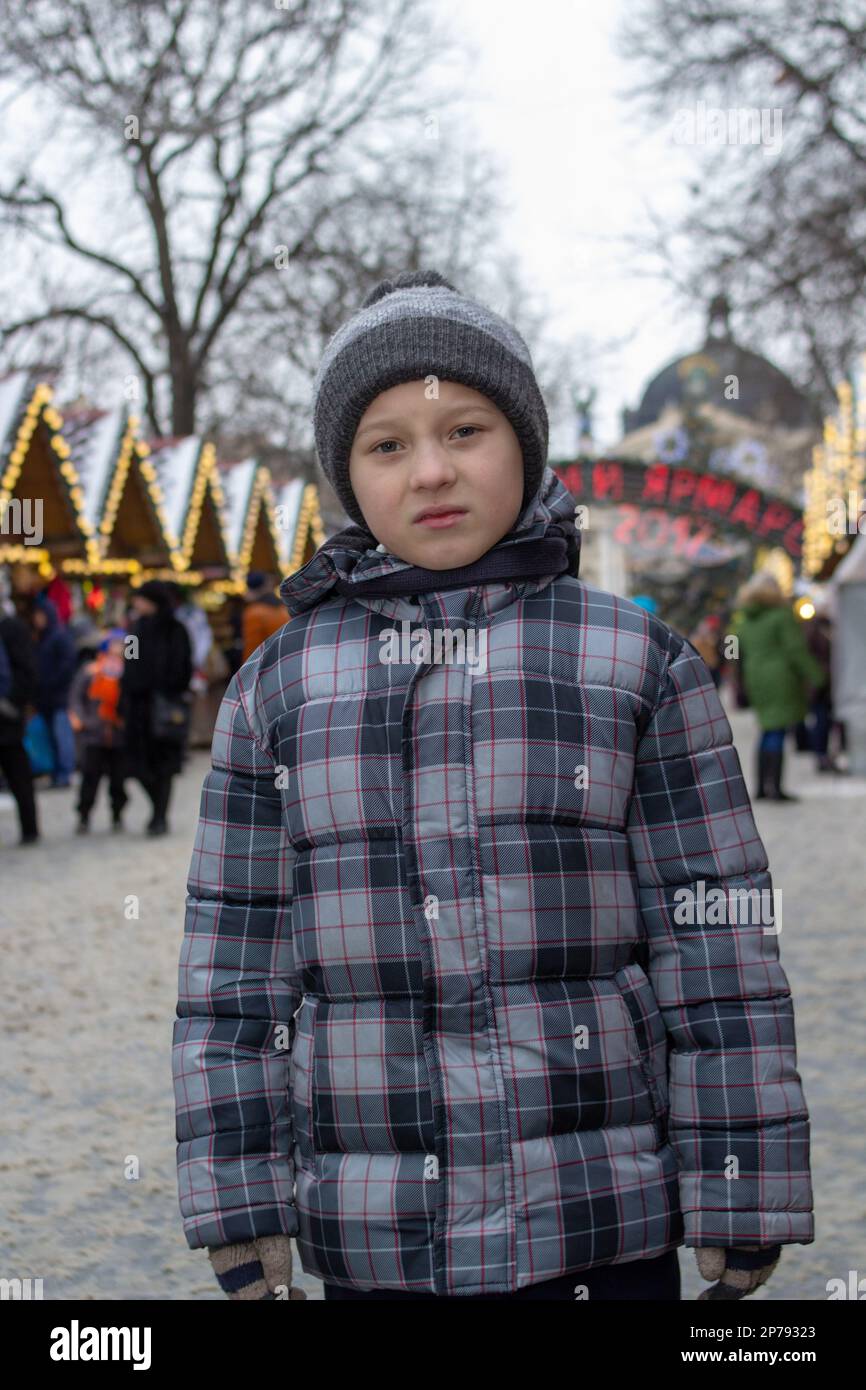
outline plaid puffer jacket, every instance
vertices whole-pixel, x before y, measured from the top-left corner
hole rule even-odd
[[[403,561],[350,538],[352,527],[327,543],[280,590],[292,617],[234,676],[219,713],[190,870],[173,1051],[180,1205],[189,1246],[217,1246],[279,1231],[295,1236],[304,1271],[341,1284],[463,1295],[511,1290],[589,1266],[655,1256],[676,1246],[808,1243],[814,1240],[807,1109],[796,1059],[792,1000],[769,915],[738,923],[738,912],[680,911],[678,892],[772,888],[727,719],[705,664],[686,640],[640,607],[571,578],[489,583],[404,598],[336,595],[333,585],[394,572]],[[473,661],[419,660],[388,646],[388,631],[416,635],[419,628],[478,634]],[[539,497],[506,539],[515,546],[573,518],[574,500],[549,469]]]

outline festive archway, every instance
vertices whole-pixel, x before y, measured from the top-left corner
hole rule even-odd
[[[632,458],[602,458],[550,463],[578,504],[604,504],[620,508],[622,533],[617,537],[624,545],[639,539],[644,548],[673,549],[692,560],[718,531],[730,533],[752,544],[783,548],[794,560],[799,559],[802,544],[803,512],[782,499],[733,478],[657,462],[648,463]]]

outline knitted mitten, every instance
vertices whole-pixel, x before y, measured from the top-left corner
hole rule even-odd
[[[751,1293],[767,1280],[777,1265],[781,1252],[781,1243],[773,1246],[745,1246],[737,1248],[695,1248],[695,1255],[701,1276],[708,1281],[719,1281],[698,1296],[699,1300],[739,1299]]]
[[[292,1259],[290,1238],[282,1233],[256,1238],[252,1241],[208,1248],[209,1257],[221,1288],[231,1300],[275,1300],[280,1297],[296,1300],[307,1299],[303,1289],[291,1286]]]

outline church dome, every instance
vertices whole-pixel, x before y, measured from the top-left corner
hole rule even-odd
[[[729,303],[725,295],[714,297],[709,309],[707,333],[703,346],[697,351],[675,359],[649,381],[637,410],[623,410],[623,429],[626,434],[659,419],[666,407],[673,405],[684,408],[708,403],[767,425],[793,429],[820,425],[820,410],[783,372],[762,356],[742,347],[733,340],[729,326]],[[732,390],[732,378],[736,378],[736,395]]]

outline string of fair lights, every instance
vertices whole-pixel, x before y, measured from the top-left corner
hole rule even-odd
[[[135,586],[151,578],[172,578],[186,586],[205,587],[214,598],[243,592],[259,532],[263,527],[278,569],[288,573],[301,566],[310,544],[315,550],[325,539],[316,485],[301,484],[289,532],[277,524],[277,494],[269,468],[257,464],[245,506],[239,544],[233,551],[228,538],[227,501],[214,443],[200,440],[188,495],[182,508],[180,528],[173,526],[168,515],[165,490],[149,444],[140,434],[140,419],[129,413],[96,526],[87,515],[85,487],[63,432],[63,417],[53,402],[52,387],[39,381],[26,403],[0,481],[0,564],[25,564],[37,567],[41,576],[50,580],[58,573],[87,580],[121,578]],[[68,512],[68,527],[59,542],[42,544],[3,543],[17,491],[26,491],[24,476],[29,455],[40,427]],[[153,514],[167,565],[146,565],[138,554],[109,555],[122,500],[135,469]],[[221,563],[197,568],[193,563],[205,509],[209,502]],[[61,553],[76,541],[83,554]]]

